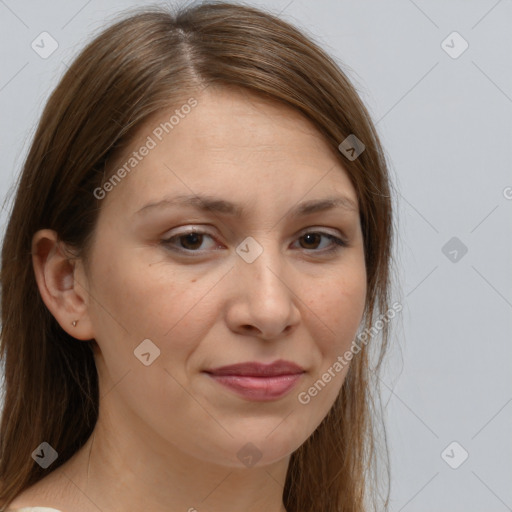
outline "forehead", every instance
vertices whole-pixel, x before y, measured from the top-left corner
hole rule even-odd
[[[111,196],[122,194],[134,209],[170,193],[188,194],[210,192],[225,196],[236,194],[239,198],[273,194],[283,194],[292,201],[309,189],[343,192],[357,202],[356,194],[337,154],[314,125],[299,112],[289,106],[262,98],[247,91],[226,88],[208,89],[199,94],[190,96],[167,110],[154,114],[139,130],[125,154],[116,162],[116,166],[130,169],[126,176]],[[143,147],[150,147],[141,158]],[[137,164],[131,169],[128,159]]]

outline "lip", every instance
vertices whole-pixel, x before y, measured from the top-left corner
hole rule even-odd
[[[264,401],[275,400],[285,395],[297,384],[305,370],[298,365],[289,361],[279,360],[269,364],[264,364],[257,362],[248,362],[224,366],[205,371],[210,377],[218,383],[230,389],[245,398],[256,401]]]

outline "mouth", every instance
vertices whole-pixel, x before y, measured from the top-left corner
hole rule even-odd
[[[279,360],[269,364],[264,364],[256,362],[249,362],[219,367],[205,371],[213,380],[221,385],[230,389],[239,395],[247,399],[257,401],[264,401],[275,400],[284,396],[295,386],[306,371],[298,365],[288,361]]]

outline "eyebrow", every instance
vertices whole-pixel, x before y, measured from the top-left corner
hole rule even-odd
[[[246,211],[244,207],[239,204],[234,203],[224,199],[208,195],[179,195],[177,196],[164,198],[156,202],[146,204],[134,214],[138,216],[145,214],[152,210],[168,207],[177,206],[187,206],[195,208],[200,211],[218,213],[232,216],[240,219]],[[333,196],[320,199],[310,200],[300,203],[289,212],[292,217],[295,218],[333,209],[338,208],[348,211],[358,212],[358,208],[355,202],[350,198],[346,196]]]

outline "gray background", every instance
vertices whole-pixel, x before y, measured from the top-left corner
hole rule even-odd
[[[512,317],[512,187],[512,78],[512,4],[510,0],[453,1],[398,0],[388,1],[282,0],[249,2],[267,7],[302,28],[336,58],[352,80],[369,109],[383,140],[399,195],[399,242],[396,253],[404,311],[397,328],[383,382],[392,471],[392,511],[512,511],[512,387],[510,378]],[[19,172],[43,104],[69,63],[87,40],[115,12],[147,2],[102,0],[45,2],[0,0],[1,199],[5,199]],[[48,31],[58,42],[59,48],[45,60],[31,49],[31,44],[42,31]],[[467,51],[452,59],[441,44],[455,30],[469,43]],[[445,44],[452,53],[461,50],[461,41],[450,37]],[[9,202],[0,213],[3,234]],[[463,449],[470,455],[456,470],[449,466],[460,464]],[[455,245],[442,249],[452,237],[457,237]],[[457,447],[444,450],[454,440]]]

